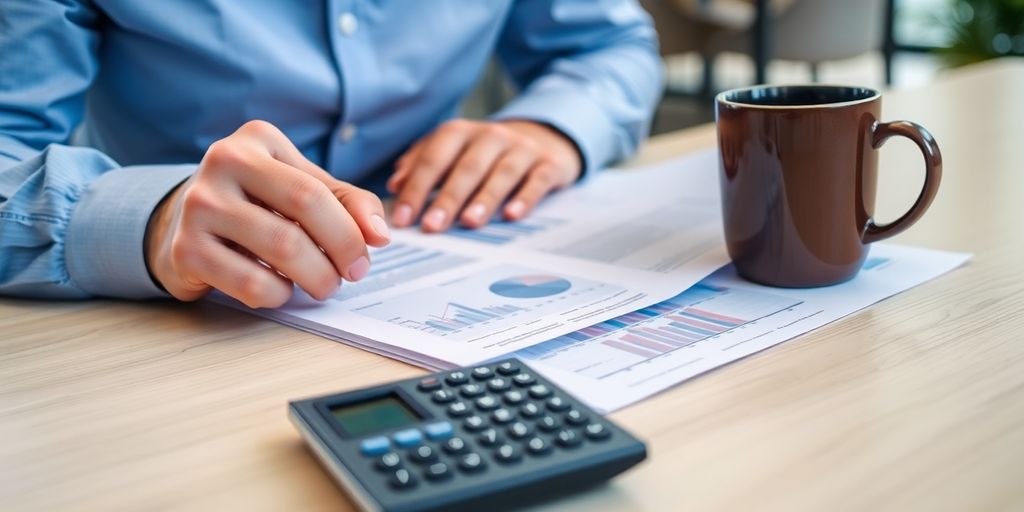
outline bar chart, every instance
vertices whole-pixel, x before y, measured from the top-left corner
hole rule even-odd
[[[517,352],[519,356],[529,360],[537,360],[592,377],[605,377],[670,353],[694,348],[700,342],[711,339],[722,339],[761,319],[797,306],[801,301],[778,295],[756,291],[726,288],[702,283],[667,301],[588,327]]]
[[[504,264],[488,268],[442,283],[354,308],[354,312],[389,323],[455,340],[483,342],[490,333],[511,333],[518,330],[535,331],[552,322],[537,323],[547,315],[572,310],[577,307],[598,302],[625,291],[620,286],[572,276],[546,274],[527,267]]]
[[[398,324],[420,330],[428,330],[440,333],[454,332],[465,327],[511,316],[518,312],[528,311],[526,309],[512,305],[502,305],[477,308],[455,303],[448,303],[442,315],[431,315],[430,318],[421,322],[413,320],[403,320]]]
[[[541,217],[532,217],[524,221],[512,222],[496,220],[486,225],[476,229],[470,229],[458,227],[453,227],[445,235],[496,245],[506,244],[520,238],[536,234],[563,223],[560,219]]]
[[[475,261],[469,257],[446,253],[442,251],[429,249],[405,243],[393,243],[383,248],[372,248],[370,252],[371,268],[368,275],[357,283],[345,283],[333,299],[342,301],[384,289],[466,264]]]

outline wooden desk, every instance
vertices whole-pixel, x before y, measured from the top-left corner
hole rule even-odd
[[[552,504],[570,510],[876,510],[1004,510],[1024,508],[1024,202],[1024,61],[1006,61],[955,71],[925,89],[887,95],[885,117],[914,119],[933,131],[945,155],[945,179],[930,213],[898,242],[976,253],[968,266],[817,331],[694,380],[612,416],[649,443],[651,459],[606,487]],[[351,505],[304,448],[285,415],[286,400],[418,375],[419,369],[213,305],[97,301],[64,303],[0,300],[0,506],[4,509],[93,509],[338,510]],[[912,200],[920,180],[920,157],[909,143],[894,142],[882,152],[881,211],[891,219]],[[658,138],[644,150],[643,162],[713,145],[714,129],[706,127]]]

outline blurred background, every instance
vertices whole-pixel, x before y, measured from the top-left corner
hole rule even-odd
[[[712,98],[717,91],[760,83],[799,83],[815,81],[900,89],[924,85],[947,69],[988,59],[1024,55],[1024,0],[639,0],[651,14],[658,30],[667,79],[666,90],[657,112],[652,133],[657,134],[713,121]],[[498,108],[514,94],[497,65],[492,65],[463,107],[466,117],[482,117]]]

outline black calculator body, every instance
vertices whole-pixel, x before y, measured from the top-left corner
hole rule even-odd
[[[365,389],[290,402],[290,417],[317,457],[362,509],[395,512],[439,510],[503,510],[541,501],[603,482],[646,458],[645,446],[625,431],[608,421],[514,358]]]

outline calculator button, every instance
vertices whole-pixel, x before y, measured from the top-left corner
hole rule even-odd
[[[529,392],[530,396],[537,399],[541,399],[546,398],[552,394],[551,390],[546,386],[542,384],[535,384],[529,388]]]
[[[451,476],[451,472],[446,464],[442,462],[436,462],[427,467],[423,475],[430,480],[437,481],[446,479]]]
[[[445,439],[452,436],[453,430],[452,424],[446,421],[442,422],[432,423],[425,426],[423,428],[426,433],[428,438],[435,441]]]
[[[444,451],[449,454],[458,454],[466,449],[466,445],[465,441],[461,438],[457,437],[452,437],[444,442],[442,446]]]
[[[461,371],[453,371],[448,374],[445,378],[445,380],[449,385],[458,386],[467,382],[468,382],[468,377],[465,372]]]
[[[540,430],[548,432],[556,430],[560,427],[560,423],[558,419],[550,415],[545,415],[537,420],[537,426]]]
[[[486,428],[486,424],[484,420],[480,416],[475,415],[467,417],[464,421],[464,426],[467,430],[474,431],[478,431]]]
[[[417,388],[421,391],[431,391],[439,389],[442,385],[440,380],[436,377],[428,377],[419,381]]]
[[[459,401],[452,404],[448,406],[447,411],[450,416],[455,417],[462,417],[467,415],[471,413],[471,410],[469,406],[466,402]]]
[[[459,467],[466,472],[476,472],[485,469],[485,462],[479,454],[470,452],[462,456],[459,461]]]
[[[571,409],[564,416],[567,423],[571,425],[576,426],[586,423],[588,419],[587,415],[576,409]]]
[[[492,446],[496,445],[502,441],[496,429],[492,428],[488,428],[480,433],[478,440],[482,445],[487,446]]]
[[[544,455],[551,451],[551,444],[542,438],[540,437],[531,437],[526,443],[526,448],[528,452],[534,455]]]
[[[570,448],[578,446],[582,443],[582,437],[572,430],[568,429],[562,429],[555,436],[556,443],[563,447]]]
[[[414,487],[417,482],[409,470],[403,468],[397,470],[391,475],[390,484],[394,489],[408,489]]]
[[[490,378],[493,374],[492,370],[488,367],[482,367],[473,368],[472,373],[473,377],[478,380],[485,380]]]
[[[422,443],[423,437],[420,431],[416,429],[406,429],[393,434],[392,437],[396,445],[406,448],[418,445]]]
[[[518,390],[509,390],[504,395],[504,400],[506,404],[513,405],[517,405],[521,403],[526,400],[526,395],[522,391]]]
[[[420,463],[426,463],[435,461],[437,458],[436,452],[429,445],[421,445],[410,453],[410,458],[414,461]]]
[[[388,438],[381,436],[364,439],[360,444],[360,449],[363,454],[367,456],[371,456],[380,455],[388,451],[390,444]]]
[[[521,407],[520,411],[523,417],[528,418],[534,418],[542,414],[543,410],[535,403],[527,403]]]
[[[487,381],[487,386],[490,391],[495,392],[500,392],[508,390],[511,386],[508,380],[500,377],[496,377]]]
[[[508,428],[508,432],[511,437],[515,439],[521,439],[526,437],[533,433],[533,428],[529,424],[519,421],[511,424]]]
[[[552,411],[559,412],[567,409],[571,407],[571,404],[561,397],[554,396],[547,400],[546,405],[547,409]]]
[[[496,368],[498,374],[505,375],[513,375],[519,372],[519,367],[516,363],[509,361],[498,364]]]
[[[440,404],[447,403],[454,401],[456,397],[453,392],[446,390],[442,389],[433,392],[431,396],[433,401]]]
[[[594,440],[600,440],[607,439],[611,433],[609,429],[600,423],[590,423],[583,429],[587,437]]]
[[[477,408],[486,411],[496,409],[500,405],[497,399],[493,396],[488,395],[479,398],[475,401]]]
[[[536,382],[535,378],[531,374],[523,372],[515,375],[512,379],[516,385],[523,387],[531,385]]]
[[[508,423],[514,420],[515,416],[511,411],[505,408],[500,408],[493,411],[491,415],[491,418],[495,423],[502,424]]]
[[[479,396],[485,393],[484,387],[478,384],[469,384],[461,387],[460,393],[465,397],[470,398]]]
[[[494,455],[496,460],[503,463],[513,463],[518,461],[521,459],[522,455],[521,451],[512,445],[508,444],[503,444],[497,448]]]
[[[401,466],[401,459],[398,453],[392,452],[388,452],[379,458],[376,465],[378,469],[387,471],[394,470]]]

